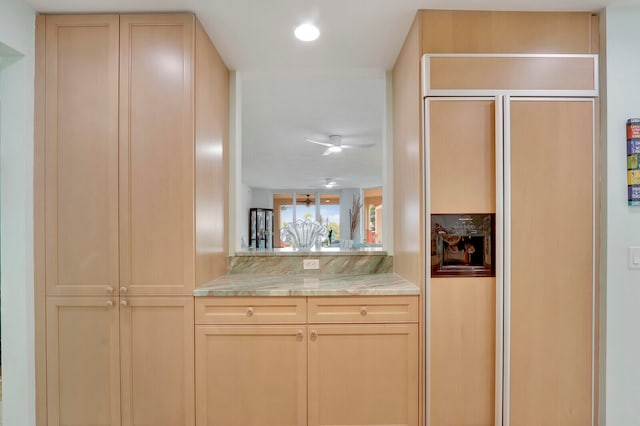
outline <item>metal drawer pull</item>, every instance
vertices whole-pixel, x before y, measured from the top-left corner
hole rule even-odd
[[[246,312],[247,317],[252,317],[254,312],[254,308],[252,307],[248,307],[247,311]]]
[[[105,303],[105,307],[112,307],[113,305],[113,301],[109,300],[108,299]]]
[[[317,339],[318,335],[318,334],[317,330],[313,329],[312,331],[311,329],[310,337],[312,341],[315,341]]]
[[[121,287],[120,288],[120,293],[122,294],[126,294],[127,290],[127,287],[123,286]]]
[[[113,287],[109,286],[108,285],[105,289],[106,293],[108,294],[112,294],[114,290]]]
[[[303,338],[303,332],[302,330],[298,330],[296,334],[297,341],[298,340],[302,340]]]
[[[126,300],[122,300],[121,299],[120,304],[122,307],[126,307],[128,304]]]
[[[365,306],[361,307],[360,312],[361,316],[367,316],[368,313],[367,308],[368,307]]]

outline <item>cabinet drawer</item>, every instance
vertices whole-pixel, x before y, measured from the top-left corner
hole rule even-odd
[[[306,299],[302,297],[196,297],[195,324],[262,324],[285,323],[306,323]]]
[[[308,303],[308,312],[309,323],[378,323],[401,322],[418,322],[418,296],[370,296],[368,297],[310,297]]]

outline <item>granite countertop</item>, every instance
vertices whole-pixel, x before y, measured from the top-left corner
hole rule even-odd
[[[349,275],[343,274],[309,275],[236,274],[226,275],[197,288],[193,291],[194,296],[347,296],[380,295],[419,295],[419,287],[394,273],[374,274]]]
[[[307,251],[300,251],[289,248],[261,249],[252,249],[244,251],[238,251],[233,255],[236,257],[276,257],[280,256],[305,257],[330,256],[387,256],[388,252],[378,247],[374,247],[354,249],[343,249],[336,247],[315,249]]]

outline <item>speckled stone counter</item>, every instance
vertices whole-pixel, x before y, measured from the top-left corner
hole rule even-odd
[[[419,295],[419,289],[416,285],[393,273],[348,275],[342,274],[331,275],[327,274],[315,276],[287,274],[283,275],[263,274],[236,274],[226,275],[197,288],[193,292],[194,296],[327,296],[400,295]]]

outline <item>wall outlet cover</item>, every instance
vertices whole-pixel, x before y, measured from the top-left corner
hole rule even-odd
[[[319,260],[320,259],[303,259],[303,268],[304,270],[313,269],[317,270],[320,269]]]

